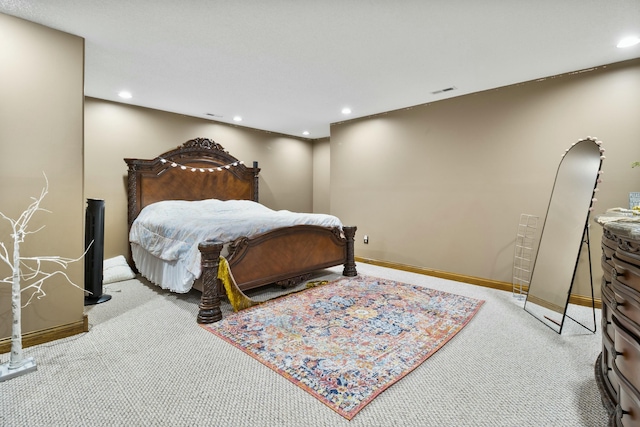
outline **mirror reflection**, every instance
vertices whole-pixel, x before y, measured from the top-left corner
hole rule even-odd
[[[524,309],[557,332],[561,332],[582,246],[588,237],[588,224],[590,209],[602,162],[600,142],[591,137],[575,143],[564,155],[558,168],[546,216],[542,230]]]

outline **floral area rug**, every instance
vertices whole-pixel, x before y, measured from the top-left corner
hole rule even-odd
[[[281,297],[230,315],[217,323],[202,326],[245,352],[305,390],[345,418],[351,419],[379,394],[417,367],[446,343],[469,322],[481,307],[484,301],[422,287],[371,277],[358,276],[353,278],[342,278],[325,285]]]

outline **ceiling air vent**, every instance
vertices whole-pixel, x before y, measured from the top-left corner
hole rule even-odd
[[[435,91],[431,92],[431,94],[435,95],[451,91],[458,89],[454,86],[453,86],[451,87],[450,87]]]

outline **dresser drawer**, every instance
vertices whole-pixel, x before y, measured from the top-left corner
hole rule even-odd
[[[611,287],[614,295],[614,299],[612,303],[613,311],[612,313],[613,317],[623,317],[629,320],[623,325],[634,334],[640,337],[640,292],[622,283],[615,278],[612,278]]]
[[[612,340],[608,340],[605,336],[603,336],[602,359],[600,368],[602,373],[603,382],[610,396],[611,396],[616,400],[619,388],[619,382],[618,377],[612,368],[613,366],[613,361],[615,354],[614,344]]]
[[[605,338],[611,342],[613,342],[614,333],[614,329],[612,321],[613,311],[615,307],[614,302],[615,296],[610,284],[603,279],[601,290],[602,312],[601,311],[602,323],[603,339]]]
[[[640,387],[640,338],[631,330],[640,328],[640,326],[634,322],[623,316],[614,316],[613,322],[615,331],[614,338],[614,354],[613,363],[617,368],[618,375],[624,379],[635,387]]]
[[[601,245],[602,252],[601,263],[603,270],[608,271],[613,267],[612,257],[616,251],[616,247],[610,247],[605,244]]]
[[[640,238],[636,240],[628,237],[616,237],[617,244],[615,253],[617,257],[626,262],[640,266]],[[638,227],[638,231],[640,231],[640,227]]]
[[[636,427],[640,425],[640,403],[637,396],[634,391],[627,387],[626,383],[620,386],[620,391],[618,395],[618,406],[616,409],[616,426],[627,427]]]
[[[610,282],[603,277],[601,285],[602,311],[601,310],[602,344],[602,355],[601,368],[603,383],[611,397],[616,401],[619,388],[619,384],[617,376],[612,368],[613,360],[615,353],[614,343],[615,329],[613,322],[613,314],[616,306],[615,302],[615,296]]]
[[[618,254],[615,254],[612,259],[615,270],[612,270],[612,276],[614,275],[617,277],[612,277],[612,281],[615,280],[639,292],[640,292],[640,266],[629,263],[625,260],[619,258]]]
[[[618,380],[619,385],[617,398],[618,402],[618,407],[616,410],[616,419],[617,425],[626,426],[637,426],[640,422],[640,392],[637,390],[640,383],[640,342],[638,342],[638,337],[628,332],[623,324],[623,319],[614,318],[615,331],[615,351],[612,363],[612,369]]]
[[[612,271],[614,267],[613,263],[608,263],[603,260],[601,263],[602,273],[603,271],[603,277],[606,281],[610,282],[611,281],[611,277]]]

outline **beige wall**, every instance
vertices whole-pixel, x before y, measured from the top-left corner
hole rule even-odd
[[[330,138],[322,138],[314,141],[313,146],[313,213],[330,213]]]
[[[106,200],[105,258],[126,253],[126,169],[123,157],[151,158],[194,137],[211,137],[244,162],[259,161],[262,169],[260,187],[261,202],[275,209],[327,212],[340,216],[344,223],[359,226],[355,255],[506,282],[510,282],[514,237],[518,217],[522,212],[544,216],[560,155],[573,142],[590,134],[601,138],[606,149],[605,174],[595,213],[613,206],[626,206],[629,191],[640,191],[640,170],[629,168],[632,160],[640,160],[640,101],[640,60],[600,67],[595,70],[531,82],[333,125],[330,140],[309,141],[185,116],[89,98],[85,99],[84,159],[83,154],[83,39],[0,14],[0,144],[4,167],[0,171],[0,211],[15,218],[43,187],[42,171],[49,177],[49,193],[43,206],[52,212],[34,217],[32,230],[43,224],[47,228],[27,239],[22,254],[76,257],[83,252],[85,198]],[[48,296],[23,310],[23,331],[29,332],[82,321],[82,293],[55,278],[45,286]],[[0,337],[9,336],[10,317],[8,286],[0,286]],[[601,230],[596,225],[592,231],[592,256],[598,293]],[[82,263],[77,263],[68,270],[73,281],[82,285]],[[577,293],[587,295],[583,259]],[[7,222],[0,222],[2,241],[7,242]],[[361,243],[364,233],[371,237],[368,246]],[[6,278],[9,270],[2,264],[0,272]]]
[[[38,197],[45,184],[43,171],[49,180],[49,192],[40,206],[52,212],[38,212],[29,224],[30,231],[46,226],[36,234],[28,235],[19,250],[22,256],[54,255],[75,258],[81,256],[84,248],[84,208],[82,200],[83,188],[83,103],[84,39],[12,17],[0,13],[0,132],[0,156],[2,163],[0,170],[0,211],[12,218],[17,218],[32,201],[30,197]],[[60,276],[55,276],[46,282],[43,288],[48,295],[23,309],[22,329],[24,333],[81,322],[83,317],[83,291],[72,287]],[[10,284],[0,284],[0,337],[9,337],[11,333]],[[11,226],[6,220],[0,220],[0,239],[12,254]],[[83,261],[69,266],[68,274],[75,283],[83,288]],[[0,274],[3,278],[11,275],[9,267],[0,263]],[[25,291],[22,302],[28,295]]]
[[[596,214],[615,206],[628,206],[628,192],[640,190],[640,170],[630,168],[631,161],[640,159],[640,59],[601,67],[587,72],[570,74],[450,99],[331,126],[330,159],[330,212],[340,217],[344,223],[358,226],[356,256],[511,283],[516,226],[521,213],[545,216],[556,171],[562,154],[573,142],[588,136],[595,136],[602,140],[606,151],[603,179],[595,208]],[[591,235],[595,290],[599,298],[601,228],[594,223]],[[581,271],[573,293],[590,295],[585,262],[581,262]],[[367,246],[361,241],[364,234],[369,234],[370,242]]]
[[[260,202],[273,209],[285,209],[309,213],[313,207],[312,191],[313,147],[311,141],[219,123],[202,119],[91,98],[86,98],[85,106],[85,198],[105,199],[105,258],[128,254],[127,230],[126,165],[123,158],[153,158],[195,137],[208,137],[219,143],[233,155],[251,167],[253,161],[258,161],[261,169],[259,185]]]

